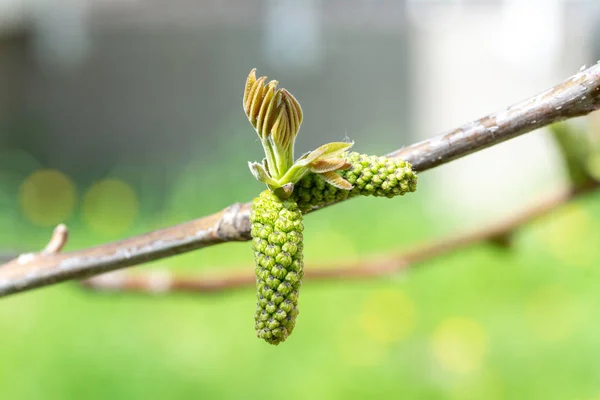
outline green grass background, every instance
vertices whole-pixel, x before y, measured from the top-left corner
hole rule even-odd
[[[370,398],[444,399],[600,399],[600,298],[598,281],[600,260],[600,194],[575,202],[519,231],[510,250],[483,244],[420,264],[418,268],[387,278],[360,281],[307,282],[302,286],[298,326],[288,341],[275,348],[256,339],[253,328],[254,290],[248,289],[205,295],[185,294],[162,296],[99,294],[86,292],[72,282],[0,300],[0,399],[185,399],[208,398],[231,399],[337,399]],[[305,217],[306,265],[360,259],[399,249],[463,228],[432,218],[425,205],[437,201],[423,173],[419,192],[397,199],[356,199]],[[83,217],[82,200],[91,183],[77,183],[78,201],[67,221],[71,229],[70,250],[121,238],[214,212],[234,201],[246,200],[262,189],[243,168],[233,171],[221,182],[191,166],[176,180],[160,213],[147,211],[155,208],[152,186],[135,186],[140,212],[129,227],[115,235],[95,233]],[[52,227],[36,226],[25,217],[17,195],[23,178],[40,166],[31,163],[18,174],[3,173],[1,181],[0,222],[11,229],[0,229],[0,243],[4,248],[39,249],[47,240]],[[247,242],[222,245],[142,266],[140,270],[156,267],[199,271],[245,267],[253,271],[252,253]],[[118,200],[114,209],[105,208],[103,219],[119,222]],[[127,168],[113,170],[110,176],[128,181]]]

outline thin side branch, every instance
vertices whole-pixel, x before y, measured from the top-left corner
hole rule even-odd
[[[68,238],[68,230],[65,224],[59,224],[54,230],[50,240],[44,249],[42,253],[49,254],[55,254],[59,252],[63,249],[67,242]]]
[[[230,241],[249,240],[249,219],[250,203],[237,203],[215,214],[175,226],[92,248],[58,254],[49,254],[20,262],[18,258],[0,267],[0,297],[11,294],[73,279],[80,279],[209,246]],[[436,137],[393,152],[390,156],[403,159],[411,163],[416,171],[422,172],[560,120],[585,115],[600,108],[600,63],[571,77],[559,85],[507,109],[466,124],[456,129]]]
[[[567,189],[556,192],[534,206],[481,229],[452,236],[418,246],[410,250],[373,260],[353,262],[334,268],[323,266],[306,268],[304,280],[347,280],[371,278],[389,275],[410,268],[416,267],[421,263],[482,242],[493,240],[498,237],[510,237],[520,228],[545,215],[577,197],[600,189],[600,184],[593,183],[576,191]],[[236,272],[225,273],[217,271],[202,275],[178,275],[165,270],[152,272],[130,273],[119,271],[91,278],[82,282],[85,287],[96,291],[146,293],[151,294],[176,293],[193,293],[206,294],[255,286],[255,276],[251,268],[246,268]]]

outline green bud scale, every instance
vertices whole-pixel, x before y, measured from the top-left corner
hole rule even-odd
[[[340,189],[327,183],[319,174],[311,173],[306,175],[296,184],[292,197],[297,203],[302,212],[360,195],[365,196],[385,197],[390,198],[410,192],[415,192],[417,184],[417,176],[408,162],[398,159],[366,155],[354,152],[341,154],[339,158],[343,158],[351,165],[348,169],[335,172],[354,186],[351,190]]]
[[[256,260],[257,305],[255,315],[255,328],[258,337],[263,339],[268,343],[276,345],[284,341],[293,331],[298,313],[298,298],[303,272],[303,232],[302,213],[293,199],[282,200],[270,190],[265,190],[253,201],[250,219],[251,225],[252,246]]]

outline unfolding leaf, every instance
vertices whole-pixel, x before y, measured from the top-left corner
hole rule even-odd
[[[320,158],[332,158],[336,157],[353,146],[354,142],[346,143],[348,142],[334,142],[325,144],[314,150],[311,153],[300,159],[298,164],[304,166],[308,165]]]
[[[270,132],[273,142],[278,149],[284,149],[289,147],[293,138],[290,132],[289,127],[289,118],[288,111],[286,107],[280,107],[279,112]]]
[[[291,93],[285,89],[282,89],[283,99],[286,105],[288,111],[290,127],[290,130],[296,135],[300,128],[301,122],[302,124],[303,114],[302,109],[299,103]]]
[[[319,175],[329,184],[339,189],[347,190],[351,190],[353,187],[349,182],[332,170],[328,172],[324,172]]]
[[[324,159],[318,159],[310,165],[311,172],[320,173],[339,170],[347,169],[352,165],[342,158],[326,158]]]
[[[266,91],[261,101],[260,109],[258,113],[255,127],[261,138],[267,136],[269,132],[271,124],[270,123],[274,118],[272,114],[273,107],[273,103],[275,103],[279,100],[276,91],[277,81],[272,80],[268,83],[266,87]]]
[[[263,165],[255,162],[249,162],[248,164],[252,174],[258,181],[270,186],[278,186],[277,182],[273,179],[272,179]]]
[[[254,96],[253,91],[256,89],[254,85],[256,81],[256,67],[250,71],[246,81],[243,99],[244,113],[248,114],[251,104],[251,100]]]
[[[312,152],[313,151],[310,151],[306,152],[301,156],[298,158],[297,162],[300,161],[301,161],[308,157]]]
[[[264,85],[264,82],[266,78],[265,76],[258,78],[254,85],[253,92],[251,92],[253,98],[249,99],[248,110],[246,113],[248,118],[252,125],[256,128],[256,124],[258,116],[259,111],[262,104],[262,101],[267,90]]]

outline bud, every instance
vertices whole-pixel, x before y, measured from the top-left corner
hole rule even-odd
[[[288,90],[277,88],[278,81],[272,80],[265,85],[266,77],[256,78],[256,69],[253,69],[248,76],[245,87],[243,99],[243,107],[248,120],[255,129],[263,145],[267,159],[267,163],[271,177],[277,180],[282,177],[293,164],[293,151],[295,139],[301,126],[303,116],[300,104]]]
[[[262,163],[249,163],[250,170],[257,180],[266,184],[268,188],[281,198],[288,198],[292,195],[294,184],[310,172],[318,173],[330,184],[340,189],[348,190],[352,189],[352,185],[334,171],[348,168],[349,164],[338,158],[339,154],[349,149],[354,143],[329,143],[321,146],[315,150],[306,154],[294,163],[294,143],[302,122],[303,116],[302,109],[299,103],[289,91],[277,88],[278,82],[273,80],[265,85],[266,77],[256,78],[256,69],[252,69],[248,76],[245,85],[243,100],[243,109],[249,121],[255,129],[261,141],[266,157]]]

